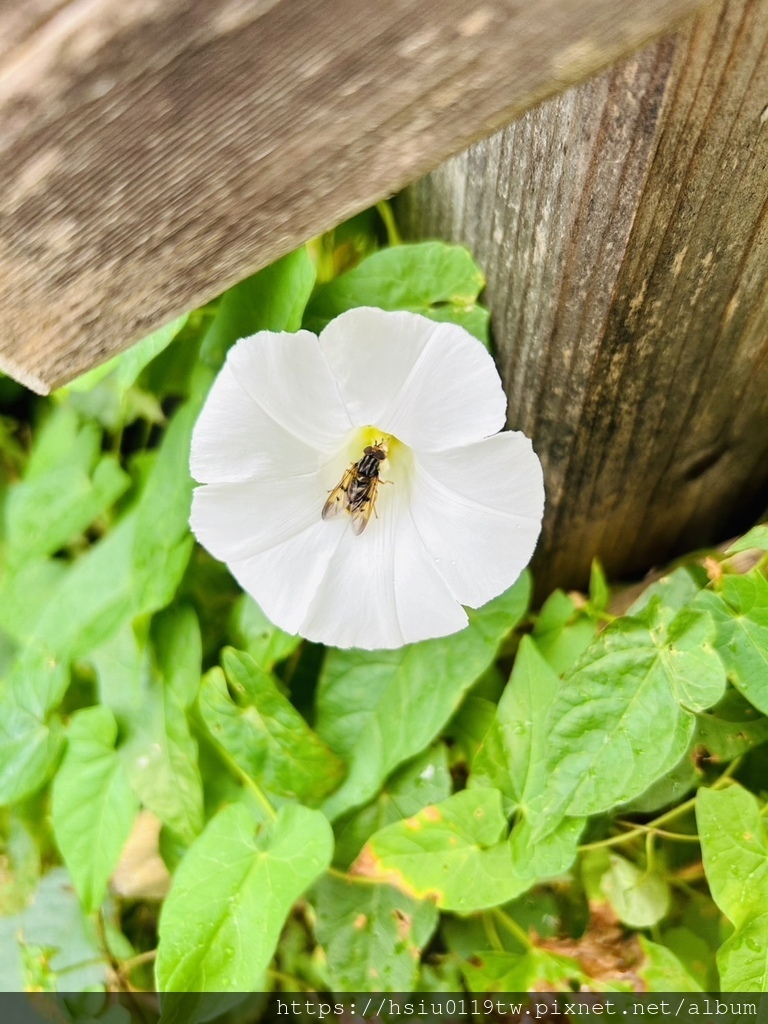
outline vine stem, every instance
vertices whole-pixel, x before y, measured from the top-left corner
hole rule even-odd
[[[292,991],[301,990],[307,992],[315,991],[311,985],[303,981],[299,978],[277,969],[273,968],[269,968],[266,973],[274,979],[288,986],[286,991]]]
[[[657,827],[672,821],[696,807],[696,795],[678,806],[666,812],[647,824],[633,824],[632,829],[628,832],[579,846],[579,852],[619,845],[631,841],[644,835],[649,831],[663,835],[665,834]],[[711,786],[711,790],[717,790],[731,784],[733,775],[740,765],[741,758],[736,758]],[[666,833],[667,837],[679,839],[679,835],[674,833]]]
[[[533,944],[527,932],[511,917],[499,908],[492,908],[491,913],[514,938],[527,950],[532,949]]]
[[[133,971],[138,967],[144,964],[153,962],[156,958],[157,954],[157,949],[151,949],[138,954],[122,962],[120,966],[120,972],[121,976],[128,978]]]
[[[386,201],[381,201],[376,204],[376,210],[383,222],[386,230],[388,243],[391,247],[402,244],[402,238],[397,227],[393,213],[390,204]]]
[[[693,842],[698,843],[699,839],[698,835],[685,833],[673,832],[652,826],[654,825],[645,825],[621,820],[617,820],[617,824],[632,830],[641,830],[658,837],[680,842]],[[624,838],[623,835],[617,838]]]
[[[504,952],[504,947],[499,936],[491,913],[484,913],[482,916],[483,928],[492,948],[497,952]]]

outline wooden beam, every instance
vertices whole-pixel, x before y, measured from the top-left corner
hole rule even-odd
[[[599,555],[613,576],[640,573],[676,554],[721,540],[759,517],[768,501],[768,0],[730,0],[709,10],[684,30],[656,44],[607,73],[547,103],[408,190],[402,212],[405,227],[415,236],[437,234],[469,245],[485,267],[500,365],[510,399],[509,420],[532,436],[545,465],[548,505],[535,576],[542,594],[553,586],[584,586],[592,557]]]
[[[703,0],[527,0],[236,0],[128,0],[10,0],[0,14],[0,196],[0,367],[39,392],[48,390],[87,370],[179,313],[203,302],[322,230],[396,190],[538,101],[606,66],[701,6]]]

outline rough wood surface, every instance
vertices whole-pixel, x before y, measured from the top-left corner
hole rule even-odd
[[[391,0],[129,0],[5,0],[0,12],[0,296],[3,313],[0,366],[39,391],[60,384],[317,233],[407,183],[535,102],[604,67],[702,5],[702,0],[527,0]]]
[[[509,423],[531,435],[544,463],[549,503],[537,558],[539,589],[584,584],[592,557],[598,554],[613,575],[638,573],[678,552],[716,541],[762,512],[768,498],[768,0],[734,1],[710,10],[683,31],[661,41],[594,80],[538,107],[501,133],[477,145],[407,191],[400,211],[410,235],[447,237],[468,244],[484,266],[500,365],[510,398]]]

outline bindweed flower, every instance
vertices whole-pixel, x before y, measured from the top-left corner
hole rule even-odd
[[[199,541],[223,562],[276,626],[309,639],[341,647],[390,648],[459,631],[469,622],[463,606],[478,607],[511,586],[529,561],[539,534],[544,502],[542,471],[530,441],[521,433],[504,432],[506,400],[493,360],[482,344],[457,325],[434,322],[419,315],[364,307],[350,310],[329,323],[320,335],[261,332],[236,343],[212,388],[192,437],[191,471],[202,486],[195,490],[190,524]]]

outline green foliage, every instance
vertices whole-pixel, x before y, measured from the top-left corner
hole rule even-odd
[[[544,985],[554,990],[562,988],[565,982],[580,983],[587,979],[575,960],[549,953],[543,950],[531,949],[524,953],[492,952],[463,965],[463,972],[469,991],[477,993],[514,992],[528,992],[535,988],[545,992]]]
[[[438,805],[430,805],[412,817],[389,826],[374,834],[351,870],[366,877],[387,881],[418,899],[430,898],[441,908],[462,913],[469,913],[505,902],[527,889],[526,881],[518,876],[514,870],[508,844],[504,841],[507,830],[507,819],[503,812],[501,793],[493,788],[460,791]]]
[[[337,864],[346,867],[356,858],[368,838],[387,825],[414,815],[425,806],[441,802],[451,794],[452,784],[448,764],[447,749],[442,745],[428,749],[393,773],[385,783],[375,799],[362,808],[338,819],[335,824],[336,843],[334,856]]]
[[[203,678],[200,694],[200,713],[213,737],[244,773],[270,793],[312,804],[318,804],[326,794],[337,787],[344,773],[344,765],[309,727],[304,719],[279,689],[276,681],[247,654],[226,647],[223,652],[223,670],[215,668]]]
[[[639,617],[620,619],[600,633],[565,677],[549,715],[547,777],[540,793],[530,803],[530,815],[537,821],[539,834],[550,832],[564,814],[586,816],[600,813],[633,799],[676,765],[690,746],[695,722],[691,712],[715,703],[725,688],[725,675],[720,658],[712,646],[713,627],[707,614],[684,608],[675,615],[655,599]]]
[[[617,918],[624,924],[634,928],[649,928],[661,921],[668,913],[670,897],[669,887],[662,871],[649,864],[640,867],[621,855],[603,849],[586,854],[582,866],[590,899],[604,899],[610,904]]]
[[[768,848],[763,825],[768,731],[768,527],[761,525],[703,565],[693,558],[648,586],[622,616],[598,562],[584,594],[556,591],[532,611],[530,575],[475,612],[462,633],[392,651],[326,650],[276,629],[221,566],[194,545],[187,523],[193,487],[188,468],[191,433],[209,386],[235,340],[259,330],[321,329],[330,318],[356,305],[380,305],[458,322],[486,341],[488,313],[476,303],[484,278],[465,250],[435,242],[378,249],[378,214],[371,210],[310,247],[293,253],[45,400],[10,386],[0,392],[0,747],[0,989],[100,989],[111,982],[162,991],[164,1021],[255,1020],[264,1006],[237,1000],[249,989],[515,992],[532,989],[767,990]],[[147,887],[136,865],[137,847],[171,874],[169,895]],[[605,920],[618,922],[613,946],[592,954]],[[100,1016],[86,1003],[73,1016]]]
[[[263,986],[264,974],[273,955],[281,929],[293,903],[331,862],[332,834],[326,818],[318,812],[296,805],[284,806],[270,824],[255,822],[244,806],[235,805],[218,812],[181,862],[161,917],[157,965],[158,983],[164,992],[254,990]]]
[[[491,723],[472,763],[471,781],[475,784],[494,786],[501,790],[514,807],[525,806],[528,800],[543,790],[548,743],[548,719],[560,686],[558,678],[538,651],[535,642],[523,636],[509,681],[498,702],[494,719]]]
[[[433,933],[439,917],[434,902],[416,899],[386,884],[366,884],[352,877],[327,876],[317,885],[314,899],[317,915],[316,938],[325,955],[330,986],[335,991],[410,991],[416,983],[421,952]]]
[[[374,253],[357,266],[318,288],[307,307],[305,325],[317,333],[331,320],[346,310],[363,305],[375,306],[388,310],[408,310],[441,322],[448,321],[458,324],[487,344],[488,312],[476,302],[486,282],[466,249],[450,247],[438,242],[425,242],[416,244],[397,246]]]
[[[52,819],[56,840],[86,913],[99,909],[106,894],[108,881],[133,824],[138,802],[131,788],[125,768],[115,749],[117,730],[114,718],[105,706],[80,710],[72,718],[68,732],[68,749],[53,784]]]
[[[745,576],[730,576],[724,578],[719,592],[702,592],[697,603],[711,612],[717,628],[717,645],[730,679],[753,706],[764,713],[768,713],[768,581],[757,569]]]
[[[526,613],[530,590],[530,579],[525,573],[512,588],[477,611],[469,611],[470,621],[468,628],[447,638],[427,641],[392,651],[331,650],[327,655],[320,678],[317,699],[318,733],[349,765],[348,775],[341,788],[326,802],[325,809],[331,820],[373,798],[389,773],[431,743],[458,705],[463,695],[493,661],[502,640]],[[402,708],[402,717],[393,718],[391,707]]]
[[[768,842],[759,805],[753,796],[738,785],[719,792],[700,789],[697,799],[697,812],[705,870],[713,898],[721,910],[733,924],[735,930],[719,950],[717,959],[724,991],[768,991]]]

